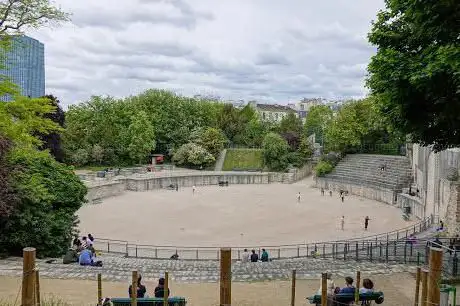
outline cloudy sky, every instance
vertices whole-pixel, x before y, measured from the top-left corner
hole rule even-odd
[[[383,8],[383,0],[222,0],[216,1],[202,0],[56,0],[57,4],[72,14],[72,22],[59,28],[47,29],[27,33],[45,43],[47,92],[58,96],[65,106],[86,100],[91,95],[110,95],[120,97],[135,94],[149,88],[166,88],[185,95],[197,94],[219,96],[225,99],[254,99],[265,102],[289,103],[304,97],[323,97],[329,99],[364,96],[366,92],[363,82],[366,74],[366,66],[375,49],[367,43],[366,35],[378,10]]]

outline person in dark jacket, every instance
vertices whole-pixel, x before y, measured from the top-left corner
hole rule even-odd
[[[252,263],[253,262],[258,262],[259,256],[258,258],[258,254],[256,254],[255,250],[252,250],[252,253],[250,257]]]
[[[138,276],[137,287],[137,298],[144,298],[145,296],[146,291],[146,287],[141,283],[142,277],[141,275]],[[130,297],[131,297],[132,287],[132,285],[130,285],[128,291]]]
[[[263,262],[267,262],[269,261],[269,257],[268,252],[264,249],[262,249],[261,260]]]
[[[165,290],[164,286],[165,284],[165,280],[164,278],[160,278],[157,286],[154,291],[154,294],[156,298],[164,298],[165,294]],[[167,291],[167,295],[169,298],[170,294],[170,290],[168,287]]]

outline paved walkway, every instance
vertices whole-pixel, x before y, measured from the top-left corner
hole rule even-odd
[[[68,279],[96,279],[97,273],[102,273],[104,280],[115,281],[129,281],[132,270],[138,270],[146,280],[156,280],[166,271],[170,272],[170,277],[176,282],[188,283],[201,282],[219,282],[219,261],[181,261],[145,259],[135,258],[125,258],[120,256],[106,255],[102,259],[104,263],[104,267],[82,267],[76,264],[64,265],[59,258],[56,263],[48,264],[43,260],[37,260],[37,264],[40,270],[40,275],[47,278]],[[374,263],[326,259],[300,258],[299,259],[277,260],[266,263],[233,263],[232,268],[233,281],[242,282],[273,280],[288,280],[293,269],[297,270],[297,279],[319,279],[322,272],[332,272],[335,278],[355,275],[357,270],[367,274],[386,274],[415,271],[416,266],[392,263]],[[7,276],[20,276],[22,272],[22,258],[11,258],[0,261],[0,275]]]

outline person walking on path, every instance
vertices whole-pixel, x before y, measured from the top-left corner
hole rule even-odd
[[[370,218],[368,217],[370,216],[366,216],[364,220],[364,226],[366,231],[367,231],[369,223]]]
[[[332,190],[329,190],[329,194],[331,198],[333,194]]]
[[[321,188],[321,195],[324,196],[324,188]]]
[[[344,225],[345,221],[344,216],[342,216],[341,221],[341,228],[342,232],[344,229]]]
[[[298,192],[297,197],[297,202],[300,203],[301,199],[301,194],[302,193]]]
[[[341,198],[342,204],[344,201],[345,194],[343,193],[341,194]]]
[[[196,190],[196,186],[194,184],[192,187],[192,194],[194,195]]]

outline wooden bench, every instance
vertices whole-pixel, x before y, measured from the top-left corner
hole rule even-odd
[[[163,298],[138,298],[137,301],[137,305],[142,306],[159,306],[163,305]],[[185,298],[183,297],[169,297],[168,300],[168,306],[185,306],[187,302]],[[129,298],[112,298],[111,301],[112,302],[114,306],[131,306],[131,299]]]
[[[229,185],[228,181],[219,181],[218,184],[220,186],[229,186]]]
[[[371,293],[364,293],[359,295],[359,301],[375,301],[376,304],[382,304],[384,301],[384,296],[383,292],[375,292]],[[350,303],[354,301],[355,301],[355,295],[351,293],[339,293],[334,296],[334,301],[338,303]],[[321,305],[321,295],[316,294],[316,295],[307,298],[311,304]]]

